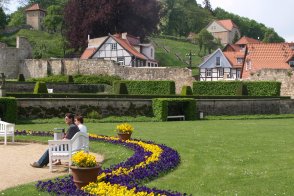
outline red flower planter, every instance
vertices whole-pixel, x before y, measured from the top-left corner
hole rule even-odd
[[[87,167],[83,168],[83,167],[70,166],[70,168],[72,172],[73,180],[77,188],[80,189],[85,186],[89,184],[91,182],[96,182],[97,180],[98,173],[101,169],[101,166],[99,165],[95,167]]]
[[[118,135],[119,139],[125,141],[125,140],[129,140],[131,137],[131,133],[118,133]]]

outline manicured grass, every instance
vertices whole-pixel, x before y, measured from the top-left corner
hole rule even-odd
[[[162,143],[177,150],[181,156],[181,163],[177,169],[165,175],[160,178],[146,184],[146,186],[179,191],[195,195],[292,195],[294,191],[293,185],[294,181],[294,171],[293,167],[294,161],[294,123],[293,119],[260,119],[258,120],[210,120],[183,122],[182,121],[172,122],[157,122],[131,123],[135,126],[134,138],[153,141],[157,143]],[[103,154],[107,157],[111,157],[109,161],[105,166],[115,161],[122,161],[133,153],[119,146],[115,146],[102,143],[91,143],[92,149]],[[115,135],[114,129],[117,123],[86,123],[90,132],[105,135]],[[43,124],[26,124],[24,125],[17,125],[17,129],[45,130],[49,130],[57,125]],[[58,126],[65,127],[62,123]]]

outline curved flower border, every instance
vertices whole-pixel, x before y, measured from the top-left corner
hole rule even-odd
[[[98,182],[91,183],[83,188],[84,191],[80,190],[77,190],[73,182],[72,177],[61,178],[56,178],[55,180],[43,181],[45,182],[39,181],[36,186],[40,190],[46,191],[50,193],[54,193],[58,195],[93,195],[91,194],[100,195],[138,195],[142,196],[157,195],[178,196],[186,194],[171,191],[155,189],[142,186],[142,182],[150,181],[158,177],[163,173],[173,170],[180,162],[180,157],[178,152],[162,144],[156,144],[150,141],[131,140],[123,141],[115,137],[103,136],[94,134],[90,134],[90,140],[108,142],[114,144],[122,145],[133,150],[134,152],[133,156],[127,159],[127,161],[114,165],[107,169],[101,171],[98,176]],[[16,130],[15,135],[22,135],[45,136],[52,136],[53,132],[37,131],[20,131]]]

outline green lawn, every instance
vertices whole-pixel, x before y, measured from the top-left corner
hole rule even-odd
[[[178,191],[196,195],[294,195],[294,190],[293,186],[294,182],[294,123],[293,119],[265,119],[263,120],[210,120],[183,122],[173,122],[131,123],[135,126],[134,138],[140,138],[144,140],[151,140],[157,143],[162,143],[177,150],[181,156],[181,165],[174,171],[165,175],[158,179],[148,183],[147,186]],[[121,147],[102,143],[91,143],[93,151],[101,153],[105,155],[106,159],[105,167],[123,160],[132,155],[130,151]],[[114,130],[116,123],[87,123],[89,132],[106,135],[115,135]],[[55,127],[65,127],[61,124],[34,124],[16,125],[20,129],[43,130],[49,130]],[[25,193],[33,190],[33,185],[26,185],[22,192],[24,195],[31,195]],[[13,195],[13,188],[7,191],[4,191],[4,195]]]

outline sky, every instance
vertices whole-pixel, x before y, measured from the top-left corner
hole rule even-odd
[[[294,0],[280,0],[280,2],[277,0],[210,0],[213,10],[217,7],[223,8],[225,10],[243,17],[247,17],[247,18],[256,20],[257,22],[262,23],[268,27],[274,28],[276,32],[288,42],[294,42],[294,25],[292,13],[294,6]],[[12,3],[8,6],[9,10],[7,13],[15,11],[18,5],[17,0],[11,0]],[[198,3],[202,3],[202,0],[197,0]]]
[[[268,27],[274,28],[276,32],[288,42],[294,42],[294,29],[293,14],[292,14],[294,6],[294,0],[279,0],[281,1],[275,0],[210,0],[211,6],[214,8],[219,7],[227,11],[238,15],[244,17],[255,20],[258,22],[263,24]],[[197,0],[198,4],[202,0]]]

